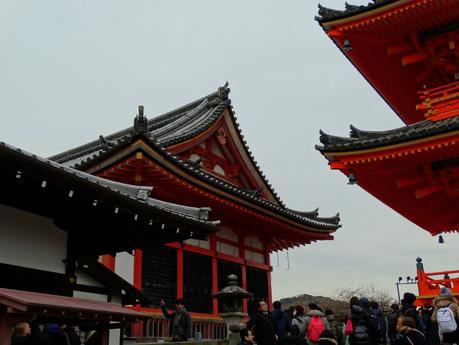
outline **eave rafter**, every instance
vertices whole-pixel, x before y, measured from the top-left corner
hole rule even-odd
[[[330,162],[331,169],[335,169],[344,170],[359,167],[364,168],[376,165],[381,166],[387,166],[389,164],[413,164],[427,160],[431,161],[440,159],[443,157],[452,157],[456,155],[459,149],[459,132],[455,132],[431,138],[427,138],[416,141],[363,150],[344,152],[324,152],[324,154]]]
[[[180,190],[180,196],[184,193],[189,195],[189,200],[196,204],[204,203],[212,208],[212,214],[221,219],[223,226],[225,223],[225,219],[228,214],[228,210],[232,210],[232,219],[244,219],[246,223],[256,229],[261,226],[267,234],[273,238],[278,236],[278,229],[284,229],[285,236],[289,236],[295,240],[291,243],[285,239],[277,239],[276,248],[288,248],[298,244],[310,242],[311,239],[318,239],[323,240],[332,238],[327,232],[319,233],[305,229],[300,225],[293,225],[247,207],[229,199],[220,196],[203,189],[197,185],[187,182],[179,175],[173,173],[151,159],[149,159],[145,154],[142,165],[144,170],[143,177],[143,183],[150,180],[154,183],[153,188],[153,194],[161,198],[165,198],[172,202],[177,202],[178,194],[173,192]],[[116,164],[110,167],[110,174],[117,172]],[[134,159],[135,155],[126,159],[128,162]],[[148,179],[151,173],[152,179]]]

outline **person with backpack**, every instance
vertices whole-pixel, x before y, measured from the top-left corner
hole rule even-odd
[[[330,330],[330,327],[326,318],[324,314],[320,309],[315,303],[310,303],[308,306],[310,310],[307,314],[305,327],[306,329],[306,338],[310,345],[314,345],[318,344],[321,333],[326,329]]]
[[[387,334],[389,338],[390,344],[390,345],[394,345],[395,343],[396,338],[397,334],[397,321],[401,314],[400,308],[398,304],[392,304],[391,307],[391,311],[387,318]]]
[[[447,287],[442,287],[440,290],[439,296],[435,298],[433,302],[434,309],[431,320],[437,323],[439,336],[442,344],[444,345],[455,344],[459,344],[459,331],[458,326],[459,310],[457,300],[452,295],[451,291]]]
[[[334,335],[334,334],[333,330],[324,330],[321,334],[319,340],[319,345],[338,345],[338,343]]]
[[[379,305],[376,301],[372,301],[371,300],[370,305],[371,314],[375,317],[378,322],[380,331],[380,339],[379,343],[382,345],[386,345],[387,343],[387,327],[386,320],[381,309],[380,310]]]
[[[365,297],[361,297],[359,300],[361,306],[364,310],[368,317],[369,326],[368,327],[372,340],[375,340],[377,344],[382,344],[381,339],[382,337],[381,332],[382,332],[379,321],[372,312],[370,305],[369,299]]]
[[[330,309],[326,309],[325,311],[325,315],[329,324],[330,328],[332,331],[337,342],[340,343],[341,341],[341,328],[339,325],[337,320],[336,320],[332,310]]]
[[[425,333],[427,345],[440,345],[440,341],[438,332],[438,328],[437,323],[432,321],[432,316],[434,309],[434,308],[431,304],[427,303],[421,308],[421,316],[423,320],[426,327],[426,331]]]
[[[411,317],[415,320],[416,324],[416,328],[420,331],[425,334],[425,326],[423,321],[414,304],[416,297],[413,293],[405,292],[402,300],[401,315],[402,317],[399,317],[397,326],[398,332],[402,326],[403,317]]]
[[[275,325],[275,333],[277,337],[277,341],[278,343],[282,343],[283,339],[287,336],[287,333],[290,329],[290,320],[286,312],[284,312],[281,308],[281,302],[276,300],[273,304],[273,309],[274,309],[271,313],[271,317],[274,321]]]
[[[377,333],[377,329],[375,329],[375,323],[371,321],[369,312],[368,312],[362,307],[361,303],[358,298],[355,296],[350,299],[350,318],[352,325],[353,332],[349,334],[349,345],[377,345],[378,341]]]
[[[296,325],[292,325],[290,330],[290,334],[284,338],[281,344],[282,345],[308,345],[308,341],[302,336],[301,337],[299,328]]]
[[[298,327],[299,331],[301,337],[305,337],[306,333],[306,320],[307,316],[304,313],[304,307],[301,305],[296,305],[295,308],[295,315],[291,323],[291,327],[296,326]]]
[[[424,333],[416,328],[416,321],[412,317],[406,316],[403,318],[402,325],[397,336],[395,341],[395,345],[426,345],[426,339]]]

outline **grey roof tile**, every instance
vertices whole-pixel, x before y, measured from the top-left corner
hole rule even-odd
[[[261,170],[248,146],[243,134],[239,130],[237,132],[247,154],[252,161],[255,168],[271,193],[276,198],[280,205],[261,199],[203,171],[178,158],[168,151],[166,147],[185,141],[198,135],[212,126],[220,117],[226,108],[230,109],[235,127],[240,128],[228,97],[230,90],[227,83],[216,92],[182,107],[152,119],[148,120],[147,130],[139,134],[166,157],[172,159],[176,165],[205,181],[231,193],[242,197],[266,208],[293,219],[299,219],[300,223],[320,229],[335,230],[340,227],[339,222],[339,216],[323,222],[318,218],[316,219],[301,215],[298,218],[295,212],[287,209]],[[136,136],[131,127],[115,133],[76,148],[51,157],[50,159],[67,166],[82,170],[86,167],[115,151],[132,140]]]
[[[42,163],[46,163],[54,168],[76,176],[81,179],[100,186],[141,203],[146,203],[154,209],[161,210],[175,215],[181,217],[192,219],[197,222],[212,225],[217,225],[219,221],[208,221],[210,208],[206,207],[199,208],[176,204],[167,202],[149,197],[153,187],[149,186],[137,186],[113,181],[83,172],[35,155],[28,152],[1,142],[0,145],[6,149],[15,151]]]
[[[320,142],[324,145],[317,145],[316,148],[322,152],[334,152],[353,151],[385,146],[420,139],[453,131],[459,130],[459,116],[458,116],[434,122],[430,120],[426,120],[410,125],[386,131],[366,131],[360,130],[351,125],[350,137],[340,137],[327,134],[321,130],[320,133]]]
[[[319,22],[325,22],[344,18],[348,17],[368,11],[400,0],[373,0],[366,5],[352,5],[345,2],[345,9],[343,10],[330,9],[319,4],[318,6],[319,8],[318,15],[314,18]]]

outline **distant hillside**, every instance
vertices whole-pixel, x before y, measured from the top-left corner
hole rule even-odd
[[[346,314],[348,309],[348,303],[332,299],[332,298],[320,296],[314,296],[306,294],[303,294],[292,297],[283,298],[280,300],[283,309],[287,309],[292,305],[294,306],[298,304],[306,307],[310,303],[315,303],[325,311],[327,309],[331,309],[336,315],[341,314]]]

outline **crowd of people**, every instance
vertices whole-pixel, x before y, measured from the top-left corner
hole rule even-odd
[[[268,303],[263,299],[258,302],[256,313],[252,314],[240,333],[241,341],[239,345],[315,345],[459,345],[459,309],[457,301],[448,288],[444,287],[433,301],[433,305],[425,305],[419,309],[415,305],[416,295],[405,292],[401,305],[393,304],[389,313],[385,315],[376,302],[364,297],[352,297],[349,302],[349,309],[347,313],[336,316],[331,309],[322,310],[316,303],[307,304],[307,311],[303,305],[297,305],[285,311],[279,301],[272,303],[273,310],[269,311]],[[31,327],[26,321],[15,324],[12,345],[81,345],[80,340],[74,329],[66,325],[48,324],[41,328]],[[168,311],[162,299],[160,303],[164,316],[169,319],[171,341],[187,341],[191,336],[191,318],[185,307],[183,299],[177,299],[174,312]],[[100,343],[97,332],[86,340],[85,345],[91,345]]]
[[[41,327],[33,322],[32,326],[27,322],[20,322],[14,325],[13,336],[11,342],[12,345],[80,345],[81,342],[79,337],[72,326],[53,324],[45,324]],[[95,333],[89,337],[86,344],[95,345],[99,343],[96,339],[97,337],[97,333]]]
[[[273,302],[273,311],[268,311],[268,305],[265,300],[259,300],[257,312],[252,315],[240,333],[241,341],[238,345],[251,345],[255,343],[259,345],[459,345],[459,309],[457,301],[448,288],[444,287],[433,301],[433,305],[427,304],[422,307],[415,307],[416,296],[411,293],[405,293],[401,304],[393,304],[389,313],[384,314],[376,301],[370,301],[365,297],[352,297],[349,302],[349,311],[336,317],[330,308],[324,311],[315,303],[308,304],[306,311],[303,305],[297,305],[287,310],[282,310],[280,301]]]

